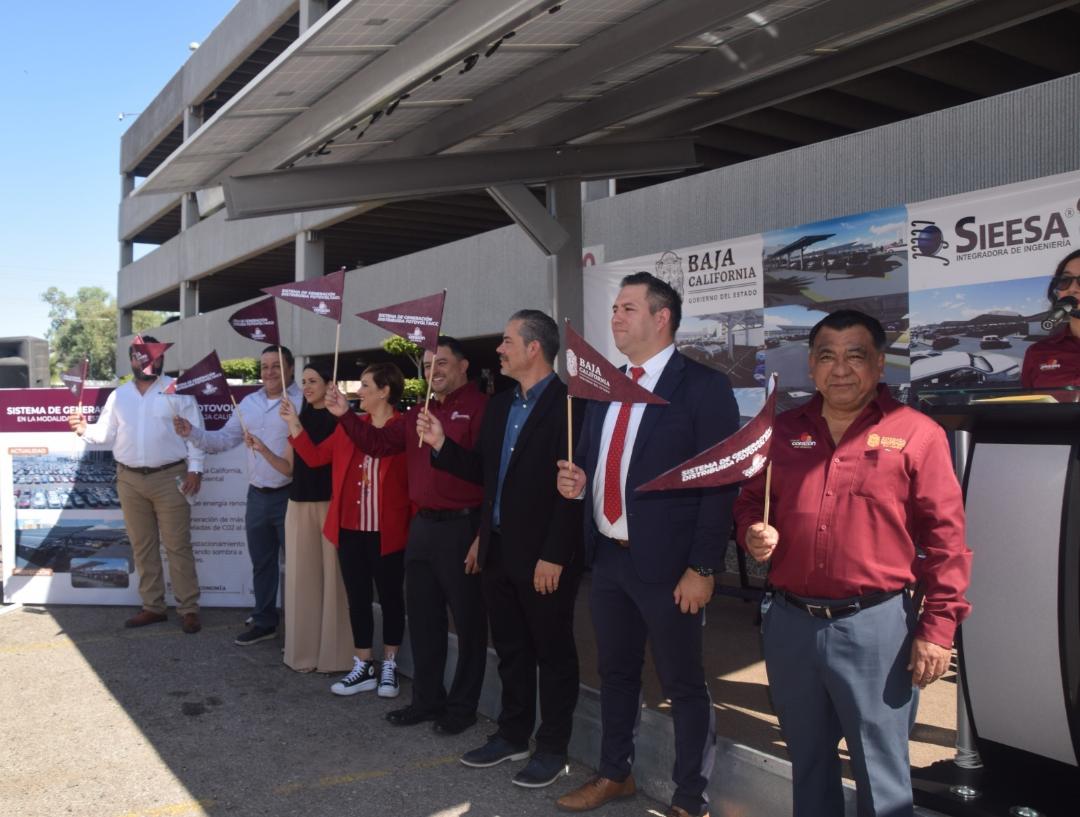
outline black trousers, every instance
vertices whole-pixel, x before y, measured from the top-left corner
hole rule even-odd
[[[498,719],[499,735],[518,746],[527,744],[535,726],[538,670],[541,724],[536,733],[537,750],[566,756],[579,689],[579,664],[573,629],[574,604],[580,580],[578,569],[564,570],[555,593],[541,595],[534,590],[532,576],[513,578],[504,569],[503,550],[514,546],[493,533],[481,578],[490,624],[492,640],[499,659],[499,673],[502,684],[501,712]]]
[[[464,573],[464,561],[476,531],[476,519],[475,515],[435,521],[418,515],[411,521],[406,556],[406,606],[414,665],[413,706],[426,711],[444,711],[450,717],[470,718],[475,715],[484,678],[487,649],[487,625],[479,575]],[[453,619],[458,642],[458,657],[449,693],[443,683],[447,657],[448,607]]]
[[[378,593],[378,599],[382,610],[383,644],[398,646],[402,643],[405,623],[404,582],[404,551],[397,552],[383,556],[380,550],[380,533],[340,529],[338,559],[348,600],[350,621],[354,644],[357,649],[371,649],[373,640],[374,620],[372,607],[373,601],[373,584]]]

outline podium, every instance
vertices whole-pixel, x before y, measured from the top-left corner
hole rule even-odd
[[[969,592],[973,612],[961,626],[958,641],[962,683],[969,721],[984,768],[978,774],[929,775],[945,779],[929,781],[914,773],[918,803],[954,815],[1005,814],[1022,805],[1049,817],[1080,813],[1080,611],[1080,390],[1055,391],[1058,402],[1023,402],[1025,395],[971,391],[923,393],[921,409],[955,434],[954,443],[967,454],[962,476],[967,522],[967,540],[974,554]],[[966,802],[954,791],[956,782],[967,783],[980,794]]]

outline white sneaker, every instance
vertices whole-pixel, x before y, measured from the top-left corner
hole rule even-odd
[[[383,660],[381,666],[379,683],[378,684],[378,696],[384,698],[394,698],[398,696],[400,692],[396,668],[396,663],[392,660]]]
[[[375,674],[373,662],[359,659],[354,657],[354,665],[353,670],[331,686],[331,692],[337,695],[347,696],[375,689],[378,683]]]

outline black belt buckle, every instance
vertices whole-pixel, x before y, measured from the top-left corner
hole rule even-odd
[[[809,604],[804,605],[806,610],[813,617],[832,620],[849,616],[854,614],[860,610],[860,606],[857,602],[841,606],[836,606]]]

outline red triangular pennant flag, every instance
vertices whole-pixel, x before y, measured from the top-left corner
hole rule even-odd
[[[88,370],[89,360],[85,358],[83,360],[60,374],[60,378],[63,385],[69,389],[77,402],[81,402],[82,393],[87,376]]]
[[[359,313],[358,316],[418,345],[425,350],[435,352],[442,322],[446,290],[439,293],[421,298]]]
[[[236,332],[247,338],[269,345],[280,345],[276,306],[272,296],[242,308],[231,315],[228,319],[229,323]]]
[[[767,466],[771,444],[777,396],[777,374],[771,375],[771,391],[761,411],[740,429],[724,440],[637,488],[637,491],[654,491],[723,486],[732,484],[754,477]]]
[[[215,350],[186,370],[172,383],[175,393],[193,395],[198,403],[218,402],[229,403],[231,399],[231,393],[218,356]]]
[[[665,405],[669,402],[637,384],[611,363],[572,329],[567,320],[566,327],[566,347],[565,356],[569,396],[608,402],[643,403]]]
[[[154,366],[174,343],[149,343],[143,342],[141,335],[136,335],[131,347],[136,363],[144,374],[152,375]]]
[[[261,289],[266,293],[324,317],[340,322],[342,315],[343,297],[345,278],[345,268],[314,280],[293,282]]]

